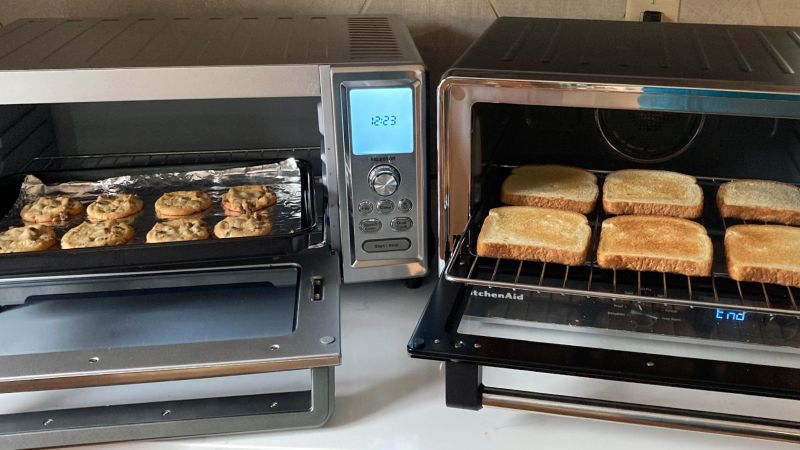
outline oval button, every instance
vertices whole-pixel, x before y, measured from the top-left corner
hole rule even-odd
[[[408,217],[395,217],[390,223],[391,228],[396,231],[400,232],[409,230],[412,227],[413,223],[412,219]]]
[[[403,251],[408,250],[411,246],[410,240],[405,238],[398,238],[394,239],[382,239],[365,241],[362,245],[363,250],[369,253],[396,251]]]
[[[363,219],[359,224],[359,228],[362,232],[369,233],[378,232],[381,228],[381,223],[378,219],[373,218],[369,219]]]

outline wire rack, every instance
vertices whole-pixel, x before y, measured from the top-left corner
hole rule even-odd
[[[173,152],[129,153],[87,155],[49,156],[33,158],[20,172],[24,173],[54,171],[94,169],[107,169],[129,167],[144,167],[239,162],[292,157],[312,161],[319,156],[320,147],[300,147],[292,148],[250,149]]]
[[[486,257],[479,257],[475,251],[480,228],[489,209],[497,204],[497,200],[482,202],[471,218],[464,233],[458,240],[444,273],[448,280],[469,285],[567,295],[708,308],[716,308],[800,317],[800,292],[797,288],[763,283],[739,282],[728,276],[724,255],[724,235],[727,227],[742,222],[721,218],[714,203],[719,185],[732,179],[698,177],[698,184],[703,188],[705,201],[704,215],[697,221],[706,227],[714,247],[714,263],[710,277],[693,277],[656,272],[605,269],[598,266],[596,256],[601,224],[605,217],[600,204],[589,218],[592,231],[589,255],[584,265],[571,267],[559,264]],[[607,172],[595,171],[601,186]],[[511,167],[499,167],[505,171]]]

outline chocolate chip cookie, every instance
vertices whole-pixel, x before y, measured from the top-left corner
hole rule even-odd
[[[105,220],[118,219],[131,216],[140,212],[143,208],[143,201],[138,195],[132,194],[118,194],[116,195],[101,195],[92,203],[86,209],[88,219],[92,221],[100,221]]]
[[[43,196],[24,206],[21,211],[20,216],[25,223],[32,224],[40,223],[43,224],[63,224],[82,214],[84,210],[83,204],[77,200],[64,196]]]
[[[217,223],[214,228],[214,235],[219,238],[236,238],[241,237],[264,236],[270,234],[272,229],[272,225],[268,218],[267,214],[254,213],[256,214],[237,216],[230,216]]]
[[[147,233],[146,240],[147,243],[157,243],[183,241],[200,240],[208,239],[210,235],[208,226],[203,220],[197,219],[173,219],[162,222],[156,223],[151,230]]]
[[[12,227],[1,233],[0,234],[0,253],[35,252],[45,250],[54,246],[56,242],[56,236],[51,226],[39,224],[16,227]]]
[[[210,196],[206,192],[200,191],[174,191],[162,195],[155,203],[155,207],[156,213],[159,218],[184,218],[205,212],[211,207],[213,202]]]
[[[231,216],[247,215],[256,212],[273,205],[277,203],[277,195],[268,187],[264,185],[245,185],[232,187],[222,196],[222,205],[226,215]]]
[[[84,222],[68,231],[61,239],[61,247],[65,249],[94,247],[115,246],[124,244],[130,241],[135,234],[134,229],[130,224],[121,221],[113,220],[93,222]]]

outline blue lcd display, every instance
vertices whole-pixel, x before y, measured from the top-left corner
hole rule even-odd
[[[740,322],[745,320],[746,314],[744,311],[736,311],[730,310],[716,309],[716,313],[715,315],[716,319],[726,321],[738,321]]]
[[[402,153],[413,153],[414,147],[414,139],[413,126],[414,121],[413,108],[413,92],[411,87],[395,87],[391,88],[365,88],[351,89],[349,93],[350,125],[352,144],[352,154],[357,155],[376,155]]]

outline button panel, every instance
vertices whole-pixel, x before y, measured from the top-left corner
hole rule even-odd
[[[367,233],[372,233],[377,232],[381,229],[382,225],[379,219],[373,218],[368,219],[363,219],[359,224],[359,228],[362,232]]]
[[[381,199],[377,204],[377,210],[382,213],[385,214],[391,213],[394,210],[395,206],[393,201],[388,199]]]
[[[396,238],[394,239],[378,239],[365,241],[362,245],[363,250],[369,253],[373,253],[395,251],[403,251],[408,250],[411,246],[411,240],[404,238]]]
[[[413,224],[413,220],[409,217],[397,217],[392,219],[390,223],[390,227],[394,230],[400,232],[406,231],[410,229]]]
[[[359,213],[363,215],[367,215],[371,213],[372,212],[374,207],[372,202],[368,201],[362,201],[358,204],[357,208]]]

